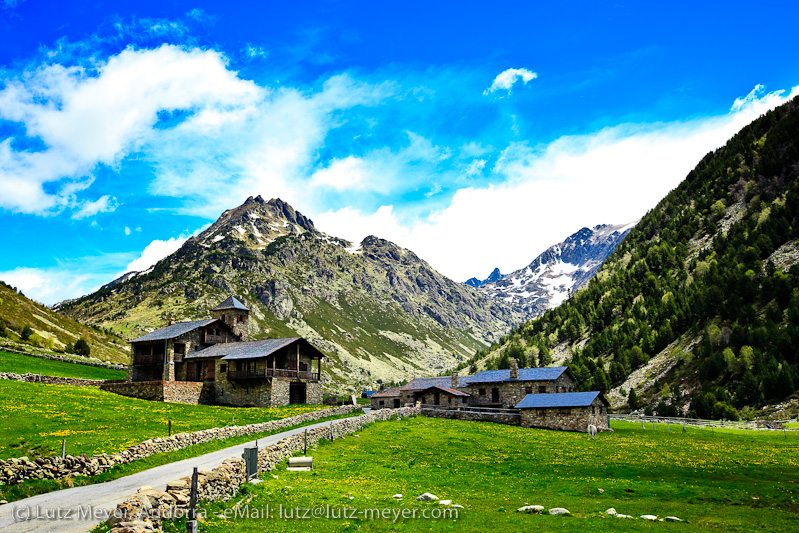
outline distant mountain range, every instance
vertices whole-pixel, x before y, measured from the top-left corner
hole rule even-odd
[[[503,276],[497,267],[487,279],[481,281],[473,277],[465,283],[496,299],[506,302],[530,317],[539,315],[547,309],[558,305],[568,298],[569,294],[586,285],[596,273],[604,261],[626,236],[635,223],[616,225],[597,225],[593,229],[583,228],[562,242],[552,246],[542,253],[531,263],[522,269]]]

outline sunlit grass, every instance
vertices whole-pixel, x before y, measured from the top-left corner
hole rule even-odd
[[[125,379],[126,371],[91,366],[82,364],[46,359],[0,351],[0,372],[16,373],[20,374],[31,373],[52,376],[89,379],[108,380]]]
[[[295,405],[277,408],[253,408],[192,405],[146,401],[121,396],[93,388],[36,384],[2,380],[0,384],[0,458],[60,454],[62,438],[67,440],[67,453],[73,455],[107,453],[115,453],[150,438],[167,436],[170,419],[173,433],[186,432],[229,425],[245,425],[298,415],[316,408],[311,405]]]
[[[799,455],[799,435],[792,433],[725,430],[717,431],[661,427],[644,430],[634,424],[613,422],[614,432],[601,434],[595,442],[583,434],[530,429],[491,424],[419,417],[371,425],[358,436],[323,444],[313,452],[315,468],[311,474],[277,471],[279,480],[265,474],[264,482],[230,502],[207,504],[208,517],[199,530],[215,532],[264,530],[299,531],[310,528],[328,531],[521,531],[552,530],[581,531],[695,530],[748,531],[754,527],[769,531],[795,531],[799,529]],[[457,520],[401,520],[395,524],[388,520],[341,519],[337,520],[223,519],[213,515],[242,498],[251,498],[250,506],[312,507],[316,505],[422,510],[437,504],[414,502],[415,496],[428,491],[465,507]],[[569,508],[572,517],[539,516],[517,513],[516,509],[527,504]],[[640,519],[624,520],[603,515],[608,508],[636,517],[645,514],[680,517],[685,523],[652,523]],[[396,492],[404,495],[400,502],[391,498]],[[175,523],[174,530],[185,530],[183,523]]]

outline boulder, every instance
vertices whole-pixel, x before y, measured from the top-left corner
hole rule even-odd
[[[644,515],[641,515],[640,518],[646,520],[655,521],[657,520],[657,516],[648,514]]]
[[[452,505],[452,501],[450,500],[440,500],[438,504],[444,506],[448,506]]]
[[[391,496],[395,499],[400,499],[404,496],[403,495],[398,493]]]
[[[673,522],[683,522],[683,520],[677,517],[673,516],[667,516],[663,519],[666,521]]]
[[[530,514],[536,513],[540,513],[544,511],[544,507],[540,505],[527,505],[517,509],[517,512],[522,512]]]
[[[570,515],[570,513],[567,509],[563,508],[556,508],[558,507],[549,509],[549,514],[554,516],[555,515]]]
[[[607,515],[612,516],[617,516],[618,512],[614,509],[616,508],[610,508],[605,511],[606,516]]]
[[[416,498],[416,501],[429,501],[438,500],[440,499],[436,496],[428,492],[426,492]]]

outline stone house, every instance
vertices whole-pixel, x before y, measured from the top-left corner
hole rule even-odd
[[[525,427],[533,427],[574,431],[587,431],[587,425],[592,424],[601,430],[608,429],[607,422],[607,410],[609,403],[601,392],[593,391],[589,392],[578,392],[543,394],[531,394],[524,397],[515,407],[521,411],[521,425]]]
[[[468,405],[471,398],[469,393],[435,384],[424,389],[414,391],[413,395],[416,402],[425,405],[440,406],[450,408],[454,408]]]
[[[518,369],[517,360],[511,360],[511,369],[482,371],[473,375],[461,376],[456,372],[446,377],[416,378],[399,388],[400,398],[398,405],[410,405],[421,402],[424,414],[435,417],[490,421],[507,424],[581,431],[585,431],[590,423],[601,429],[607,429],[607,412],[608,402],[600,392],[575,393],[576,378],[567,366]]]
[[[188,322],[174,323],[133,340],[131,362],[126,383],[108,383],[101,388],[124,395],[153,400],[189,403],[218,403],[231,405],[272,407],[296,403],[320,403],[322,394],[321,385],[321,361],[325,356],[302,337],[248,341],[249,309],[232,295],[212,310],[212,318]]]
[[[471,400],[470,405],[477,406],[500,408],[514,408],[527,394],[537,394],[571,392],[575,389],[576,378],[566,366],[554,367],[527,368],[519,369],[516,360],[511,360],[511,369],[499,370],[489,370],[478,372],[467,380],[465,390],[471,394]]]
[[[392,387],[373,393],[370,397],[371,405],[371,409],[396,408],[401,407],[401,392],[399,387]]]
[[[414,405],[416,401],[415,392],[422,391],[434,386],[445,387],[460,390],[465,392],[468,383],[472,376],[459,376],[457,372],[453,372],[452,376],[438,377],[415,378],[400,388],[400,401],[403,406],[410,405]]]

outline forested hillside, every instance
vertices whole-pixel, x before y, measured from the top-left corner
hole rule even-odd
[[[799,266],[799,181],[799,101],[795,99],[746,126],[722,148],[708,154],[686,178],[637,224],[588,285],[559,307],[546,312],[541,318],[525,323],[488,350],[476,354],[474,361],[502,348],[490,365],[505,365],[509,356],[520,356],[530,364],[548,364],[553,354],[565,354],[583,389],[607,390],[617,406],[628,402],[632,408],[648,405],[663,414],[690,413],[701,417],[736,418],[739,410],[789,398],[799,387]]]

